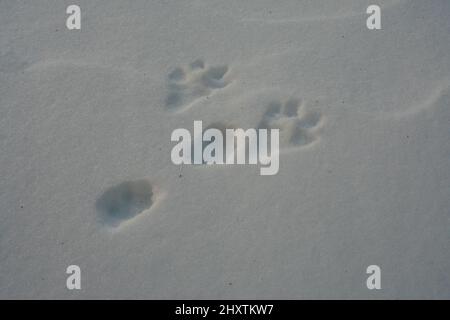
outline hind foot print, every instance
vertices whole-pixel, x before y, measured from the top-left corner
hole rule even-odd
[[[280,133],[280,149],[291,149],[300,148],[309,145],[318,140],[319,137],[318,132],[322,125],[322,115],[316,111],[305,111],[300,99],[290,99],[283,103],[276,101],[270,103],[260,123],[259,128],[272,129],[279,129]]]
[[[214,92],[225,87],[229,84],[225,79],[225,77],[228,71],[228,66],[206,66],[203,60],[199,59],[194,61],[185,67],[176,67],[168,76],[168,93],[165,104],[166,108],[173,111],[183,111],[189,108],[199,99],[209,96]]]
[[[128,221],[136,217],[152,207],[154,203],[154,191],[152,185],[146,180],[138,180],[134,181],[127,181],[107,189],[105,193],[97,200],[96,205],[97,210],[99,213],[101,222],[106,225],[114,228],[118,227],[123,223]]]

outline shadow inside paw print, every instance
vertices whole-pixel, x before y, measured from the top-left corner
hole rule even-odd
[[[135,181],[127,181],[110,188],[97,200],[96,205],[98,212],[103,223],[112,227],[117,227],[124,222],[133,218],[151,207],[154,203],[152,186],[147,180],[137,180]]]
[[[305,112],[303,105],[299,99],[290,99],[283,103],[276,101],[270,103],[259,125],[259,128],[272,129],[280,129],[280,149],[297,148],[309,145],[318,139],[318,130],[321,124],[322,117],[320,113],[315,111]]]
[[[168,76],[168,93],[165,104],[167,109],[175,111],[181,111],[187,109],[199,99],[208,96],[213,93],[213,91],[226,87],[229,83],[224,79],[228,71],[228,66],[206,66],[203,60],[200,59],[193,62],[186,67],[176,67]]]

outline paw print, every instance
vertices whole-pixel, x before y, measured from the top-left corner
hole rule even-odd
[[[217,90],[225,87],[229,84],[224,78],[228,71],[228,66],[213,66],[209,67],[205,65],[204,61],[199,59],[193,62],[187,67],[176,67],[168,76],[168,93],[165,104],[167,109],[175,111],[184,111],[190,107],[199,99],[207,97]]]
[[[138,180],[134,181],[126,181],[116,186],[109,188],[97,201],[96,205],[100,215],[101,221],[106,225],[117,227],[123,223],[136,217],[145,211],[151,208],[154,203],[154,193],[153,186],[146,180]]]
[[[274,129],[280,129],[280,149],[285,149],[298,148],[309,145],[316,141],[318,138],[318,132],[322,123],[322,117],[320,113],[316,111],[305,111],[300,99],[288,99],[285,103],[277,102],[271,102],[260,123],[259,128]]]

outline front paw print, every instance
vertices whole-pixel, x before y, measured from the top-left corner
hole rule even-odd
[[[280,129],[280,149],[287,149],[300,148],[309,145],[318,140],[319,130],[322,124],[322,115],[316,111],[305,111],[300,99],[288,99],[285,103],[277,102],[272,102],[267,109],[260,123],[259,128],[272,129]]]
[[[229,83],[224,79],[228,71],[228,66],[205,66],[204,61],[199,59],[193,62],[188,67],[177,67],[168,75],[168,93],[165,104],[167,109],[174,111],[183,111],[189,108],[199,99],[207,97],[215,91],[226,87]]]

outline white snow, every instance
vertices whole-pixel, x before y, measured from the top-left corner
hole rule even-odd
[[[110,0],[36,1],[0,1],[0,298],[75,299],[122,298],[255,299],[270,298],[369,299],[450,298],[450,0],[383,0],[254,0],[130,1]],[[259,166],[175,166],[170,159],[172,130],[192,127],[194,120],[219,128],[255,128],[261,124],[279,128],[283,149],[278,175],[259,176]],[[368,30],[366,8],[376,2],[381,8],[382,30]],[[366,289],[366,268],[373,264],[381,266],[381,290]],[[81,267],[81,290],[66,289],[66,267],[73,264]],[[81,30],[66,30],[67,5],[81,6]],[[290,138],[289,125],[304,124],[303,136]],[[273,104],[281,109],[274,122],[266,123]],[[112,201],[111,194],[124,197],[105,207],[103,201]]]

